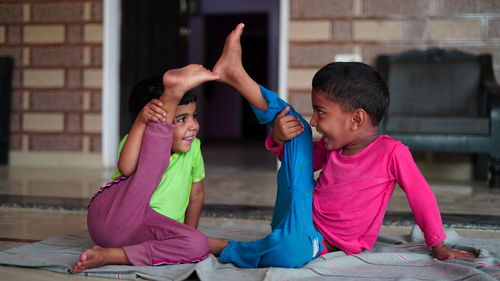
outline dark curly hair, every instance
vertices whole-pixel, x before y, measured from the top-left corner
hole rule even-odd
[[[327,93],[328,99],[339,104],[340,108],[345,112],[351,112],[359,108],[365,110],[371,118],[371,123],[376,127],[386,114],[389,106],[390,101],[389,92],[386,84],[378,72],[373,68],[363,63],[357,62],[335,62],[324,66],[316,73],[312,81],[312,87],[313,91],[321,91]]]
[[[153,99],[158,99],[163,93],[164,89],[162,80],[162,76],[154,75],[143,80],[136,84],[133,89],[129,98],[129,102],[128,106],[130,117],[132,122],[134,122],[138,115],[145,105]],[[195,90],[190,90],[185,93],[178,104],[179,105],[183,105],[188,104],[192,102],[197,102],[197,98]]]

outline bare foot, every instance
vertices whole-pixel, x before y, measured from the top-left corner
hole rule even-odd
[[[210,253],[211,253],[216,256],[219,256],[223,249],[227,246],[229,239],[219,238],[208,238]]]
[[[163,82],[165,89],[169,91],[170,94],[181,98],[183,94],[189,90],[198,86],[205,82],[212,81],[218,79],[219,75],[213,73],[209,70],[205,69],[202,65],[195,64],[191,64],[181,68],[168,70],[163,76]]]
[[[84,250],[81,254],[78,262],[76,262],[72,269],[73,272],[81,272],[87,269],[95,268],[103,266],[109,264],[130,264],[124,250],[121,248],[103,248],[96,245],[90,249]]]
[[[240,39],[243,32],[244,24],[240,22],[236,27],[227,37],[225,43],[223,51],[221,56],[213,68],[213,72],[220,75],[219,81],[232,85],[234,84],[239,76],[246,73],[243,67],[241,57],[242,53]]]

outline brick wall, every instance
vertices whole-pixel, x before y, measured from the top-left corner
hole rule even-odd
[[[290,0],[290,24],[289,33],[290,39],[289,60],[290,66],[288,75],[289,99],[294,106],[305,115],[312,115],[312,110],[309,95],[311,81],[314,74],[321,66],[334,61],[336,54],[360,54],[363,62],[373,66],[375,57],[379,54],[391,54],[415,48],[439,47],[457,49],[476,54],[489,52],[493,55],[496,78],[500,82],[500,1],[496,0]]]
[[[102,0],[71,1],[55,0],[29,0],[7,1],[0,1],[0,55],[9,55],[15,59],[11,122],[11,163],[22,165],[73,165],[100,166],[101,136],[102,12]],[[458,49],[477,54],[484,52],[493,54],[496,77],[500,82],[500,1],[496,0],[290,0],[290,38],[289,101],[306,116],[312,113],[309,94],[311,78],[320,67],[334,60],[336,54],[359,54],[364,62],[372,65],[377,54],[398,52],[414,48],[441,47]]]
[[[72,1],[30,1],[0,1],[0,55],[12,56],[15,61],[13,85],[11,124],[11,164],[15,164],[91,165],[100,164],[101,122],[102,28],[102,0]]]

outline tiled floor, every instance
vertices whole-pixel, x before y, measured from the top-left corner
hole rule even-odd
[[[86,214],[85,209],[90,197],[100,185],[108,181],[112,171],[61,168],[56,169],[0,166],[0,250],[18,246],[31,242],[86,229]],[[202,222],[216,222],[224,217],[256,217],[260,219],[268,219],[274,202],[276,163],[272,155],[264,151],[261,145],[249,142],[244,147],[231,145],[232,143],[204,144],[204,152],[207,175],[205,182],[206,201],[207,207]],[[429,181],[437,197],[445,222],[451,226],[460,227],[457,231],[464,236],[479,237],[500,238],[500,191],[488,189],[485,182],[470,182],[471,166],[466,162],[445,163],[419,162],[420,168]],[[411,218],[404,193],[397,188],[388,210],[388,219],[382,233],[408,233],[409,229],[403,222]],[[0,266],[0,280],[84,280],[81,277],[23,268]],[[255,221],[260,225],[268,225],[268,220]],[[86,277],[85,280],[104,280]],[[238,220],[244,225],[245,221]]]

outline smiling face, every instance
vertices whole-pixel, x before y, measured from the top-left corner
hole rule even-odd
[[[180,153],[183,152],[187,152],[191,149],[191,145],[195,138],[199,130],[199,124],[197,118],[196,102],[191,102],[184,105],[178,105],[176,109],[175,117],[176,125],[174,130],[173,135],[172,151]]]
[[[334,102],[327,98],[327,93],[320,91],[313,91],[311,97],[312,97],[313,115],[310,121],[311,126],[315,127],[318,133],[322,135],[325,145],[328,150],[336,150],[344,147],[352,141],[353,136],[351,130],[351,114],[347,112],[342,111],[338,103]]]

